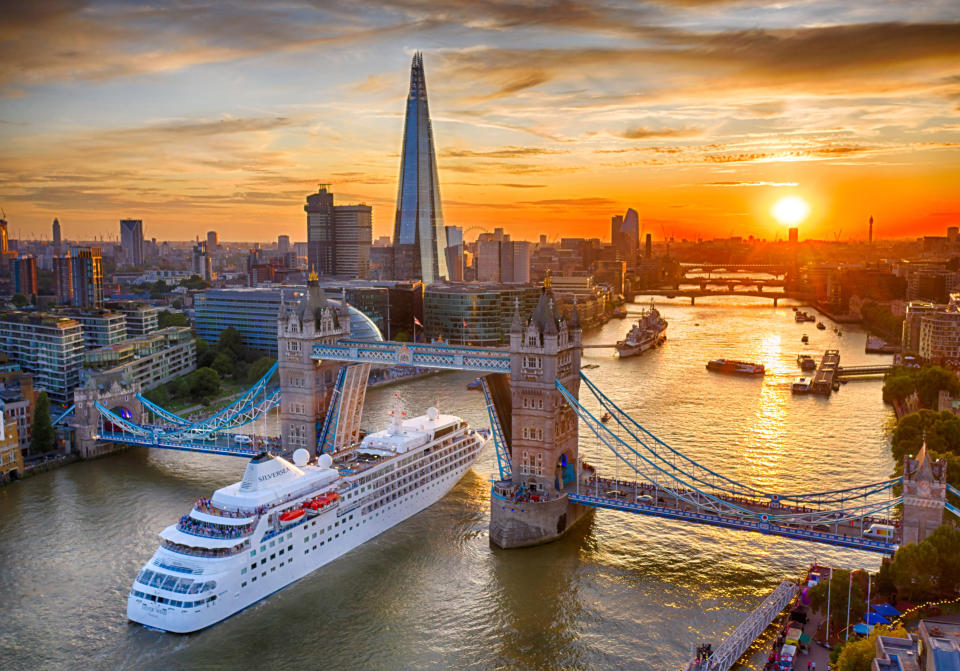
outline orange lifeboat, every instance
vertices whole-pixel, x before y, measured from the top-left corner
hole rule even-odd
[[[282,525],[290,525],[300,520],[306,512],[302,509],[289,510],[279,515],[279,520]]]

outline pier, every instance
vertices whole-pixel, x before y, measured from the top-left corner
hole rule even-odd
[[[799,587],[794,582],[784,581],[728,636],[705,661],[698,662],[695,654],[691,654],[691,659],[684,668],[684,671],[727,671],[747,650],[759,636],[790,603],[799,591]]]
[[[832,392],[838,373],[840,357],[839,350],[833,349],[829,349],[825,351],[816,372],[811,387],[812,392],[821,394],[827,396]]]

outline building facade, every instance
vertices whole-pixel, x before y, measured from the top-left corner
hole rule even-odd
[[[244,344],[272,356],[277,356],[278,351],[277,334],[277,315],[283,302],[294,306],[305,294],[305,288],[301,286],[213,289],[197,294],[194,298],[194,325],[197,336],[212,344],[217,342],[222,331],[231,326],[239,331]],[[380,332],[371,319],[353,306],[348,311],[351,337],[381,339]]]
[[[23,372],[18,364],[11,363],[6,358],[0,365],[0,396],[7,421],[15,421],[17,428],[21,451],[25,453],[29,450],[32,430],[33,412],[36,402],[36,394],[34,390],[32,374]]]
[[[8,481],[22,476],[24,472],[24,466],[18,430],[17,422],[7,418],[3,402],[0,400],[0,481]]]
[[[100,247],[76,247],[67,256],[71,267],[69,275],[71,281],[70,298],[70,305],[91,309],[98,309],[103,307],[103,282],[102,255]],[[58,291],[60,283],[57,279]]]
[[[71,253],[68,250],[64,256],[57,256],[52,259],[54,276],[54,287],[57,303],[60,304],[69,305],[73,303],[73,270]]]
[[[67,404],[71,402],[73,390],[79,385],[84,350],[82,326],[76,320],[60,315],[41,313],[27,313],[16,311],[2,311],[0,315],[0,350],[25,371],[32,374],[35,388],[46,391],[52,402]]]
[[[442,211],[433,135],[429,112],[422,55],[418,52],[414,55],[411,68],[410,87],[407,100],[398,195],[393,239],[395,279],[405,280],[420,279],[427,285],[449,278],[446,261],[447,240]]]
[[[353,205],[334,205],[334,197],[328,185],[321,185],[317,193],[309,195],[304,209],[307,214],[308,258],[310,268],[322,277],[336,277],[346,279],[365,279],[369,277],[370,267],[370,251],[372,240],[372,207],[363,204]]]
[[[84,344],[87,349],[91,349],[109,346],[122,342],[128,338],[126,318],[124,314],[107,310],[80,311],[76,310],[70,311],[68,316],[82,324]]]
[[[424,288],[424,328],[426,339],[493,347],[502,346],[507,343],[510,326],[510,316],[518,302],[521,310],[532,311],[537,301],[540,290],[535,287],[523,287],[489,283],[471,283],[467,284],[439,284],[429,285]]]
[[[14,291],[18,294],[22,294],[28,298],[38,295],[37,264],[36,258],[32,256],[21,256],[14,259],[12,265],[12,271],[14,282]]]
[[[120,221],[121,245],[124,264],[142,268],[144,260],[144,240],[142,220],[136,219],[125,219]]]
[[[120,313],[126,318],[126,338],[134,338],[146,335],[159,329],[159,322],[160,308],[148,304],[135,301],[111,301],[106,304],[107,308]]]
[[[118,343],[88,351],[85,356],[86,368],[100,375],[119,375],[139,384],[142,390],[150,390],[196,369],[196,345],[189,327],[168,327],[144,336],[124,340]]]

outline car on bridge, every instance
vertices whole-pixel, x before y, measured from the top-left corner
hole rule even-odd
[[[249,445],[253,443],[253,440],[248,435],[242,434],[236,434],[233,439],[235,443],[245,445]]]

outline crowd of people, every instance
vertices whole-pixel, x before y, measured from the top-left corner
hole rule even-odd
[[[251,510],[230,511],[213,506],[212,501],[209,497],[200,497],[195,500],[194,506],[198,511],[223,517],[234,518],[243,518],[262,515],[267,510],[268,506],[264,505]]]
[[[177,529],[185,533],[211,538],[224,539],[241,538],[251,534],[256,525],[255,523],[244,525],[222,525],[197,521],[188,514],[181,517],[177,526]]]
[[[245,542],[231,548],[222,548],[214,549],[198,548],[175,543],[164,539],[161,542],[162,547],[187,555],[208,558],[218,558],[231,556],[238,553],[248,546]]]

